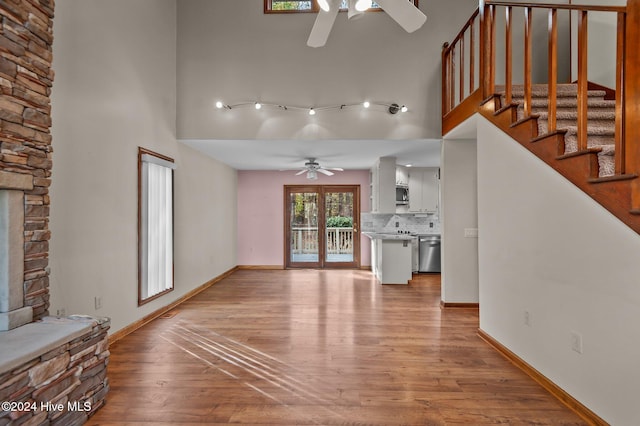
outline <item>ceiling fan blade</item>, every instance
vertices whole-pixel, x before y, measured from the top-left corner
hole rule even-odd
[[[376,0],[376,2],[385,12],[409,33],[416,31],[418,29],[426,22],[427,18],[425,14],[407,0]]]
[[[316,19],[306,44],[311,47],[321,47],[325,45],[339,11],[339,0],[332,0],[330,3],[330,10],[327,12],[320,10],[317,15]]]
[[[334,173],[328,170],[321,168],[317,170],[317,171],[324,174],[328,176],[330,176],[334,175]]]
[[[307,169],[303,169],[301,170],[297,173],[294,175],[296,176],[300,175],[308,171]]]
[[[344,171],[344,169],[342,168],[326,168],[327,170],[340,171]]]

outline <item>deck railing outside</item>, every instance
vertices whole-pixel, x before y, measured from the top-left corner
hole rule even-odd
[[[640,67],[640,55],[636,54],[640,42],[640,0],[627,0],[627,6],[604,6],[568,4],[518,3],[501,1],[481,0],[479,8],[469,19],[455,38],[443,46],[442,57],[442,131],[444,135],[478,110],[480,103],[494,95],[496,84],[500,84],[506,104],[510,104],[513,86],[513,49],[522,49],[524,57],[522,81],[524,92],[524,117],[531,116],[533,41],[533,14],[547,15],[547,34],[548,66],[547,81],[549,97],[548,111],[549,115],[548,133],[556,132],[556,92],[558,81],[558,11],[569,11],[577,22],[577,41],[574,45],[577,56],[577,96],[578,108],[577,135],[579,151],[587,150],[587,94],[589,82],[587,67],[588,15],[594,12],[615,14],[617,24],[616,61],[610,65],[615,72],[615,89],[616,109],[615,152],[615,175],[640,175]],[[500,32],[505,38],[499,62],[504,68],[504,81],[496,83],[496,30],[498,9],[504,14],[504,29]],[[513,19],[515,10],[524,11],[524,40],[514,42]],[[636,184],[632,194],[633,209],[640,209],[640,185]]]
[[[346,254],[353,253],[353,241],[354,233],[352,227],[330,227],[326,229],[326,238],[327,254]],[[318,227],[295,227],[291,229],[291,249],[292,253],[297,254],[318,253],[318,240],[317,235],[318,231]]]

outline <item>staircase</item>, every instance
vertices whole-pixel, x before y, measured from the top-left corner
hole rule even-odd
[[[627,7],[533,4],[521,4],[489,0],[481,2],[481,6],[468,21],[455,39],[443,48],[443,135],[476,112],[481,114],[585,192],[636,232],[640,233],[640,110],[640,80],[637,76],[640,69],[640,62],[633,51],[640,42],[640,29],[633,22],[640,22],[640,0],[628,0]],[[586,50],[587,18],[589,11],[610,12],[617,15],[618,29],[617,64],[611,64],[617,79],[616,90],[596,87],[587,81]],[[578,81],[574,84],[557,84],[557,11],[563,9],[578,14]],[[532,43],[531,14],[548,11],[549,54],[548,83],[532,84]],[[524,84],[512,85],[511,42],[512,10],[516,8],[525,8],[524,41]],[[496,84],[496,43],[495,39],[496,11],[498,7],[505,10],[505,58],[499,58],[506,70],[503,83]],[[479,87],[474,87],[475,75],[479,76]]]
[[[602,90],[588,90],[588,97],[587,148],[598,150],[598,177],[606,177],[614,175],[615,166],[614,162],[615,148],[615,100],[605,100],[606,92]],[[577,84],[563,84],[558,86],[557,101],[556,126],[557,130],[564,133],[564,155],[578,151],[577,144],[577,123],[578,119],[577,106]],[[532,86],[532,115],[537,117],[537,133],[534,137],[547,134],[548,126],[548,88],[546,84]],[[524,108],[524,92],[522,86],[512,88],[512,103],[517,105],[516,119],[521,120],[525,119]],[[504,92],[500,92],[502,105],[505,105],[505,99]]]

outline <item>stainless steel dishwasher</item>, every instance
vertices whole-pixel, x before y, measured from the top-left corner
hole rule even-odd
[[[441,272],[441,235],[418,235],[419,253],[419,261],[418,272]]]

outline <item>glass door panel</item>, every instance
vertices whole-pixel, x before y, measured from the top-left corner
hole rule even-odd
[[[290,192],[289,198],[289,264],[305,264],[297,266],[319,266],[320,261],[318,216],[319,208],[319,194],[316,192]]]
[[[353,191],[326,191],[325,196],[325,262],[338,263],[349,263],[354,262],[354,195]]]

